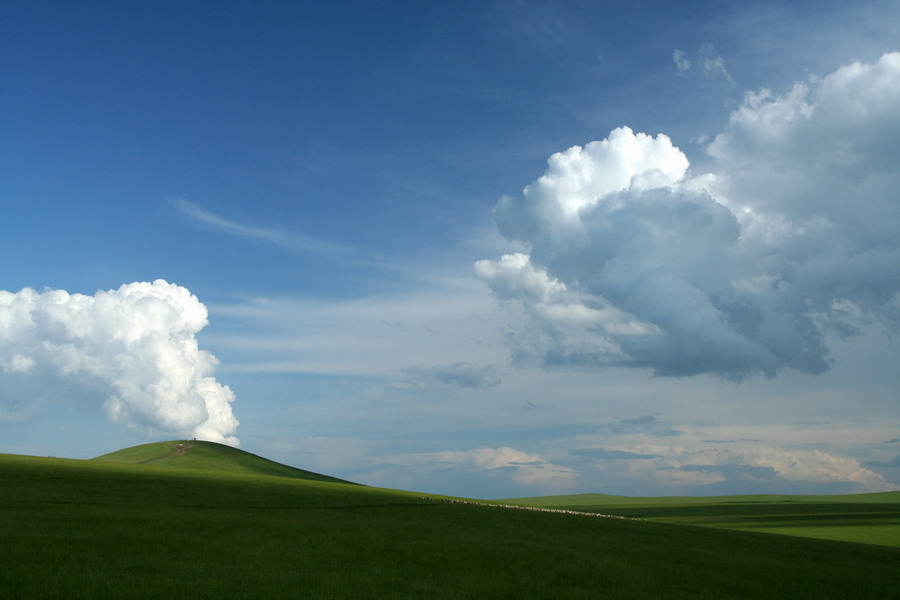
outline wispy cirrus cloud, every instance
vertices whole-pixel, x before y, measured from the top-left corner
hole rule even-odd
[[[249,299],[241,304],[213,305],[212,310],[222,322],[231,322],[245,333],[229,335],[212,332],[208,334],[219,347],[230,349],[243,358],[229,365],[229,370],[258,372],[306,373],[413,380],[417,383],[438,383],[460,388],[479,389],[492,387],[499,380],[494,366],[501,343],[496,329],[484,325],[491,320],[494,308],[490,294],[472,277],[452,276],[428,282],[421,281],[419,290],[342,300],[283,297]]]
[[[679,76],[685,77],[692,67],[692,63],[688,56],[684,51],[677,49],[673,50],[673,61],[678,71]]]
[[[708,79],[719,78],[733,84],[733,80],[725,65],[724,58],[716,52],[712,44],[707,43],[700,46],[697,55],[696,61],[692,61],[687,53],[679,49],[673,50],[673,61],[680,77],[686,77],[694,72]]]
[[[423,385],[434,382],[453,387],[476,389],[492,387],[500,384],[501,380],[497,375],[497,371],[495,365],[478,366],[463,362],[456,362],[449,365],[439,365],[431,367],[413,367],[402,370],[412,381]]]
[[[348,256],[352,249],[344,245],[278,228],[257,226],[242,224],[217,214],[192,202],[182,199],[178,199],[171,202],[180,214],[199,224],[222,233],[238,237],[266,242],[291,250],[313,253],[326,254],[336,257]]]
[[[646,459],[660,458],[662,455],[654,454],[645,454],[638,452],[601,448],[579,448],[577,449],[569,450],[568,454],[574,456],[581,456],[591,458],[606,460],[623,460]]]

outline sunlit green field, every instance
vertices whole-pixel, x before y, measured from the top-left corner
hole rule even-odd
[[[348,484],[214,470],[109,461],[84,461],[0,455],[0,596],[7,598],[418,598],[891,598],[900,590],[900,549],[881,545],[829,541],[680,524],[678,518],[703,519],[702,511],[692,516],[675,516],[672,523],[602,518],[442,502],[439,497]]]
[[[662,522],[771,533],[900,547],[900,491],[868,494],[816,496],[791,496],[769,495],[708,497],[671,497],[649,498],[609,496],[594,494],[513,499],[505,502],[517,504],[620,515]]]

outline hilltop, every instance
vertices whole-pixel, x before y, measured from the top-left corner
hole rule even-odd
[[[143,444],[119,450],[91,459],[94,461],[136,465],[159,466],[251,475],[265,475],[315,481],[339,483],[353,483],[348,481],[282,464],[233,447],[213,442],[193,440],[176,440],[171,441]]]

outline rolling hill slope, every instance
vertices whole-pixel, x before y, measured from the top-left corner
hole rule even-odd
[[[208,441],[180,440],[145,444],[126,448],[91,459],[99,462],[195,469],[253,475],[266,475],[299,479],[340,483],[352,483],[340,479],[284,465],[236,448]]]
[[[4,598],[186,598],[350,598],[609,599],[665,598],[670,599],[788,599],[892,598],[900,587],[900,548],[746,532],[678,524],[509,509],[474,503],[444,502],[447,498],[341,483],[204,468],[151,468],[162,459],[141,465],[171,448],[131,448],[118,460],[70,460],[0,454],[0,547],[9,550],[0,557],[0,589]]]

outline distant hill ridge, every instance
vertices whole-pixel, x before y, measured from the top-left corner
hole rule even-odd
[[[317,481],[354,484],[351,482],[285,465],[233,447],[213,442],[193,440],[175,440],[140,445],[122,449],[90,460],[128,464],[204,470],[211,471],[274,476]]]

